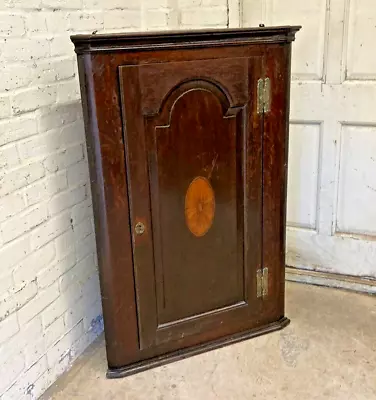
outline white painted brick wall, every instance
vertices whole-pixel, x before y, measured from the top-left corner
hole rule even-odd
[[[227,24],[227,0],[0,0],[0,338],[0,400],[17,399],[35,399],[44,391],[71,365],[74,360],[102,331],[101,306],[87,160],[75,54],[69,36],[73,33],[97,31],[101,32],[223,26]]]

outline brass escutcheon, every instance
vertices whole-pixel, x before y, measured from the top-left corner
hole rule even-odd
[[[135,226],[135,233],[140,236],[141,235],[145,232],[145,226],[142,222],[138,222]]]

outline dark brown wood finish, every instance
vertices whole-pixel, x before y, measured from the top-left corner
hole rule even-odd
[[[284,316],[284,258],[286,182],[291,41],[299,27],[272,28],[109,35],[80,35],[72,37],[78,56],[93,198],[108,360],[110,377],[122,376],[209,349],[281,328],[289,321]],[[257,81],[266,77],[271,80],[271,110],[265,113],[257,113]],[[257,270],[269,269],[267,296],[257,296]],[[136,223],[143,223],[144,231],[140,236],[135,233]],[[187,214],[200,227],[196,229],[187,219]]]
[[[253,322],[250,316],[258,313],[259,305],[250,296],[256,293],[254,286],[256,271],[260,266],[257,262],[261,257],[261,214],[252,214],[251,226],[258,225],[258,241],[248,262],[244,264],[244,215],[250,207],[261,208],[261,195],[252,202],[244,204],[244,180],[255,190],[262,186],[261,167],[258,175],[249,181],[244,167],[247,160],[243,143],[252,135],[261,143],[262,130],[249,130],[245,121],[250,120],[249,115],[256,114],[256,103],[247,106],[248,93],[256,93],[255,79],[249,81],[248,76],[254,76],[254,70],[261,70],[262,57],[249,58],[221,59],[152,64],[121,67],[120,75],[122,91],[129,173],[132,227],[140,220],[148,227],[154,227],[140,236],[134,235],[134,266],[136,273],[136,291],[138,295],[140,340],[142,349],[209,330],[215,330],[222,324],[227,324],[227,319]],[[215,215],[213,223],[207,233],[198,240],[185,225],[184,202],[188,187],[198,177],[205,177],[215,192]],[[150,185],[141,184],[150,181]]]
[[[287,177],[287,170],[289,119],[289,103],[286,99],[290,91],[290,81],[289,77],[291,50],[287,47],[269,47],[266,52],[264,72],[271,82],[272,91],[271,104],[271,111],[264,114],[263,158],[263,266],[269,269],[270,275],[268,291],[269,295],[264,302],[264,314],[269,316],[271,322],[284,315],[284,286],[280,283],[284,281],[285,271],[285,241],[286,219]]]

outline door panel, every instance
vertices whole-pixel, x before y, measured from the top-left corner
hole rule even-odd
[[[221,59],[124,66],[120,68],[120,74],[128,175],[130,186],[131,227],[140,222],[146,227],[142,235],[133,234],[133,245],[140,343],[142,349],[194,334],[199,335],[228,323],[234,330],[252,328],[261,303],[256,297],[256,270],[261,267],[262,233],[262,197],[261,148],[262,128],[256,110],[256,82],[261,73],[262,59],[258,57]]]
[[[237,215],[243,210],[242,155],[240,137],[236,135],[236,125],[239,120],[236,115],[224,116],[224,108],[217,95],[224,97],[221,93],[214,94],[216,86],[203,81],[191,81],[172,94],[173,98],[167,102],[172,104],[168,126],[158,125],[148,130],[151,145],[155,144],[154,158],[150,172],[152,182],[157,181],[151,192],[152,200],[152,215],[154,206],[159,208],[159,219],[153,220],[155,252],[160,251],[159,257],[154,261],[157,275],[157,296],[159,323],[166,323],[206,312],[242,301],[244,297],[242,272],[244,268],[243,257],[243,218]]]

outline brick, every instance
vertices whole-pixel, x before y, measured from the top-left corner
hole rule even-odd
[[[88,236],[93,233],[93,227],[92,220],[91,218],[87,218],[86,220],[77,225],[73,225],[73,229],[75,242],[78,242],[84,239]]]
[[[8,218],[12,217],[26,208],[26,205],[24,197],[21,193],[14,193],[0,198],[0,223]],[[1,148],[0,153],[1,155]]]
[[[34,135],[37,133],[37,122],[35,118],[22,116],[20,117],[15,117],[8,121],[0,121],[0,146]]]
[[[60,235],[71,227],[70,214],[68,211],[55,217],[50,219],[34,230],[31,234],[31,245],[33,249],[37,249],[41,247],[55,238]]]
[[[104,29],[114,29],[119,28],[117,29],[132,28],[139,28],[141,25],[141,16],[139,11],[127,10],[117,10],[115,11],[108,11],[104,13]]]
[[[63,337],[66,332],[66,329],[64,323],[64,318],[62,315],[61,317],[57,319],[48,327],[44,329],[43,337],[45,348],[47,349],[50,347],[55,343],[62,337]]]
[[[100,291],[99,274],[95,271],[85,283],[82,287],[81,294],[82,292],[82,297],[90,297],[95,298],[100,301]]]
[[[8,118],[11,114],[10,100],[9,97],[5,96],[1,97],[0,98],[0,119]]]
[[[67,170],[68,178],[68,185],[71,186],[79,186],[77,185],[88,183],[89,179],[89,174],[87,162],[83,161],[69,167]]]
[[[90,318],[90,322],[84,321],[85,332],[86,331],[91,329],[89,328],[98,329],[96,325],[96,321],[98,317],[101,313],[101,304],[97,297],[93,297],[92,293],[90,296],[81,297],[75,304],[74,307],[70,308],[64,315],[65,326],[69,329],[88,316]],[[87,313],[89,309],[91,313]],[[101,332],[97,332],[98,334]]]
[[[47,220],[48,216],[48,210],[46,204],[42,204],[35,207],[13,217],[1,224],[0,231],[2,235],[4,242],[6,243],[18,237]]]
[[[84,127],[83,120],[81,119],[74,122],[63,127],[60,133],[60,141],[61,145],[69,146],[74,144],[75,143],[81,143],[85,141]]]
[[[0,197],[9,194],[14,191],[34,182],[41,178],[45,176],[45,171],[42,163],[36,162],[35,163],[31,163],[10,171],[4,172],[0,172]]]
[[[29,303],[24,306],[18,311],[18,315],[19,321],[21,325],[31,320],[35,316],[39,314],[59,296],[59,289],[57,283],[42,291],[38,292],[37,296],[32,299]]]
[[[9,91],[18,88],[24,87],[30,84],[32,80],[32,67],[25,63],[17,65],[12,63],[11,65],[7,65],[1,68],[0,72],[1,76],[0,85],[0,92]]]
[[[81,321],[83,321],[83,317],[86,310],[88,308],[92,305],[93,300],[90,298],[85,297],[85,298],[81,297],[75,304],[75,305],[64,314],[64,320],[65,326],[69,329],[71,328]]]
[[[44,328],[46,328],[56,321],[60,317],[64,314],[65,311],[74,305],[77,300],[81,297],[83,292],[83,288],[75,281],[65,292],[61,292],[60,296],[47,307],[42,313],[42,319]]]
[[[70,23],[68,28],[72,31],[90,31],[103,29],[103,12],[99,11],[90,13],[85,12],[71,13],[69,16]]]
[[[38,274],[37,279],[38,287],[43,288],[47,287],[53,283],[64,274],[75,266],[76,262],[76,257],[75,253],[71,253],[60,261],[58,263],[54,264],[43,270]]]
[[[40,9],[41,7],[41,0],[27,0],[27,2],[24,0],[5,0],[5,3],[6,1],[8,7],[24,9]]]
[[[0,37],[18,36],[22,36],[25,32],[25,24],[24,17],[20,15],[16,14],[0,14]]]
[[[7,169],[15,166],[20,163],[19,155],[18,154],[17,147],[11,144],[11,145],[1,147],[0,150],[0,170],[1,168],[5,168]]]
[[[1,248],[0,249],[1,270],[0,271],[3,274],[5,274],[7,270],[16,265],[30,253],[30,238],[26,236]]]
[[[35,281],[25,284],[21,286],[16,286],[9,291],[7,296],[0,300],[0,321],[6,318],[10,315],[18,310],[25,305],[32,299],[37,295],[37,286]],[[20,324],[22,323],[20,320]]]
[[[182,25],[193,25],[197,26],[199,25],[206,26],[210,26],[223,25],[227,24],[227,13],[226,8],[218,7],[212,7],[210,8],[200,8],[188,9],[184,10],[181,14],[181,21]]]
[[[180,9],[189,8],[200,6],[201,6],[202,2],[202,0],[178,0],[178,6]]]
[[[46,158],[44,162],[45,169],[49,172],[55,172],[66,168],[71,165],[83,160],[84,157],[83,146],[79,144],[67,148],[60,152],[52,155]]]
[[[60,140],[59,142],[60,134],[60,130],[56,129],[47,132],[44,134],[36,135],[23,141],[18,144],[19,152],[22,159],[41,157],[46,156],[60,148]]]
[[[76,225],[80,222],[93,215],[92,202],[90,196],[88,198],[79,204],[78,204],[72,208],[72,219],[73,225]]]
[[[5,359],[12,356],[18,348],[24,348],[31,342],[35,341],[42,336],[43,332],[43,327],[41,317],[37,316],[30,321],[26,324],[22,325],[20,323],[20,331],[8,341],[7,349],[5,347],[3,353],[0,347],[0,358]]]
[[[27,349],[32,350],[33,344],[38,342],[40,338],[43,338],[43,334],[42,327],[41,318],[38,316],[25,325],[21,326],[19,332],[15,335],[7,342],[7,346],[4,350],[4,354],[1,354],[2,360],[13,356],[14,352],[19,348],[22,348],[25,355],[25,364],[26,370],[32,363],[28,362],[26,357]],[[34,362],[38,360],[35,358]]]
[[[55,248],[55,244],[51,242],[47,244],[47,245],[32,253],[19,263],[13,272],[13,276],[15,284],[18,285],[24,284],[33,281],[36,277],[39,271],[40,271],[49,265],[54,260],[56,253]]]
[[[33,75],[32,84],[36,85],[53,83],[74,77],[75,75],[74,61],[71,56],[67,58],[63,58],[42,60],[37,60],[33,65]]]
[[[23,371],[25,364],[24,356],[21,348],[17,346],[17,350],[14,355],[6,360],[2,359],[0,366],[0,374],[1,378],[0,383],[0,394],[6,389],[11,386],[14,381],[20,374]]]
[[[68,310],[74,307],[81,297],[94,299],[92,301],[100,301],[100,290],[99,277],[97,272],[94,272],[84,284],[82,285],[75,281],[68,287],[66,291],[62,292],[60,297],[55,301],[43,312],[42,317],[43,323],[45,327],[48,327],[64,314]]]
[[[43,6],[47,8],[58,9],[81,9],[82,7],[82,0],[42,0],[42,2]]]
[[[57,101],[59,104],[66,103],[79,100],[80,98],[80,94],[79,85],[78,81],[76,79],[68,81],[67,81],[60,83],[57,87]]]
[[[41,12],[34,12],[28,14],[25,23],[27,31],[29,35],[47,35],[48,33],[46,17],[45,13]]]
[[[219,6],[226,7],[227,5],[227,0],[202,0],[202,5],[205,6]]]
[[[36,362],[22,374],[14,385],[3,394],[1,400],[12,400],[17,399],[21,396],[28,393],[34,382],[46,371],[48,367],[47,362],[47,358],[48,357],[44,356]]]
[[[86,9],[105,9],[109,10],[118,9],[140,9],[141,7],[141,0],[123,1],[125,0],[83,0],[83,8]]]
[[[81,104],[79,102],[71,104],[62,106],[55,106],[49,109],[45,110],[39,118],[38,123],[38,128],[39,132],[44,132],[61,127],[65,125],[73,123],[82,118],[82,109]]]
[[[96,251],[96,247],[95,238],[94,234],[88,236],[84,239],[76,244],[76,251],[77,259],[78,261],[82,259],[91,253],[95,253]]]
[[[34,205],[46,199],[51,197],[67,188],[67,177],[65,171],[62,171],[55,174],[47,176],[47,177],[26,188],[25,191],[25,196],[28,206]],[[1,209],[0,211],[0,222],[1,220]],[[1,208],[1,199],[0,201],[0,210]]]
[[[177,13],[173,10],[163,9],[161,10],[147,10],[146,15],[146,24],[148,28],[149,29],[156,28],[160,28],[169,26],[171,24],[176,25],[178,24],[177,19]]]
[[[69,37],[70,36],[66,34],[64,35],[55,35],[50,41],[50,47],[51,55],[52,57],[61,56],[68,56],[68,55],[72,56],[74,53],[74,47]]]
[[[25,61],[43,58],[50,56],[50,41],[46,39],[28,38],[23,39],[11,39],[7,40],[4,44],[3,52],[3,56],[4,60],[10,62]]]
[[[53,366],[62,358],[68,353],[73,343],[79,339],[83,335],[84,331],[82,322],[81,322],[75,326],[62,338],[53,346],[50,349],[47,353],[48,364],[51,368]]]
[[[74,242],[75,243],[74,233],[72,229],[69,229],[69,230],[65,232],[55,239],[54,242],[56,249],[56,260],[59,261],[63,259],[68,253],[76,251],[75,250]]]
[[[39,108],[48,106],[55,103],[57,98],[57,90],[56,86],[47,86],[43,87],[37,87],[32,89],[28,89],[19,93],[12,98],[12,109],[14,114],[19,114],[35,110]]]
[[[86,186],[81,186],[83,187],[74,188],[70,190],[60,193],[56,195],[50,200],[48,204],[48,208],[50,215],[54,215],[82,201],[86,198]]]
[[[16,314],[11,315],[0,322],[0,345],[8,340],[13,336],[19,331],[19,326]]]
[[[42,394],[50,387],[60,374],[58,376],[55,372],[55,367],[53,370],[49,369],[38,379],[28,388],[27,395],[21,397],[20,400],[30,400],[39,399]],[[65,369],[61,371],[63,372],[70,366],[64,364]],[[63,367],[60,362],[58,365],[61,369]]]
[[[14,285],[13,279],[11,271],[6,271],[3,275],[3,272],[0,276],[0,289],[1,297],[3,297],[7,296],[9,291]]]
[[[44,18],[45,16],[48,31],[50,34],[54,34],[59,33],[59,34],[67,32],[69,27],[69,21],[68,17],[69,15],[67,11],[63,10],[56,9],[53,11],[44,13]]]
[[[87,332],[83,335],[75,342],[73,344],[70,351],[70,355],[72,359],[75,359],[82,354],[85,349],[97,338],[99,334],[98,335],[97,331],[92,330],[94,331],[89,331]]]
[[[63,316],[52,324],[47,328],[42,331],[39,335],[28,342],[24,348],[25,360],[26,369],[27,368],[35,363],[44,356],[48,349],[50,347],[55,343],[65,334],[67,330],[64,324]]]
[[[24,348],[25,362],[25,369],[26,369],[30,368],[33,364],[37,362],[45,355],[46,351],[43,335],[41,334],[39,337],[34,340],[29,342]]]
[[[39,386],[44,387],[42,385],[46,385],[47,385],[47,387],[51,385],[51,383],[48,385],[48,381],[53,382],[68,369],[71,368],[72,364],[74,361],[73,357],[72,359],[71,351],[66,352],[63,356],[62,356],[54,366],[49,368],[49,374],[46,378],[44,374],[41,379],[45,377],[45,382],[43,382],[40,386],[39,383],[40,380],[37,381],[35,386],[35,390],[39,390]],[[34,394],[34,387],[33,389],[33,396]],[[30,398],[34,400],[35,397]],[[25,399],[20,399],[23,400],[27,400]]]
[[[72,285],[74,281],[78,283],[82,286],[94,272],[95,274],[96,268],[93,254],[90,254],[79,262],[72,268],[67,271],[59,280],[59,285],[61,292],[66,291],[68,287]]]
[[[151,9],[164,8],[173,7],[175,2],[174,0],[149,0],[147,3],[147,7]]]
[[[100,299],[95,301],[94,302],[91,306],[86,309],[85,308],[84,317],[84,327],[85,331],[96,330],[97,330],[98,335],[103,329],[102,306],[101,300]]]

